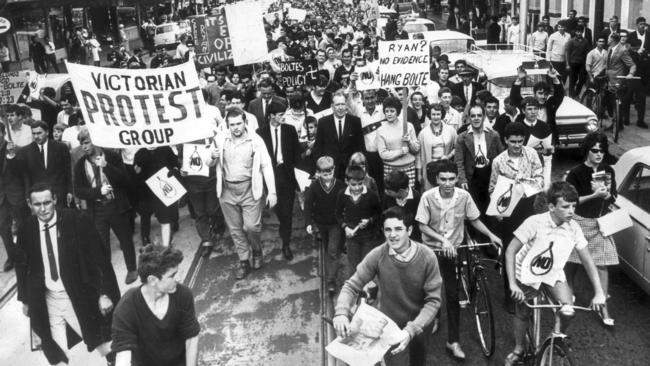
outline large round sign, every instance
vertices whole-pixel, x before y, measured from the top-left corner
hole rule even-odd
[[[10,28],[11,25],[8,19],[0,17],[0,34],[7,32]]]

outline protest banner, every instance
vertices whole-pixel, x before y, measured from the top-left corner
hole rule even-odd
[[[329,354],[351,366],[373,366],[382,361],[384,355],[390,348],[392,344],[399,342],[400,329],[395,322],[380,311],[362,302],[355,313],[350,324],[351,333],[347,338],[338,337],[327,345],[326,349]]]
[[[206,162],[211,160],[212,145],[200,144],[183,144],[183,154],[182,169],[187,172],[188,176],[200,176],[209,177],[209,167]]]
[[[254,2],[239,2],[225,6],[226,19],[236,20],[228,23],[228,28],[232,49],[232,54],[235,67],[236,66],[263,62],[268,60],[268,49],[266,41],[266,33],[264,28],[261,4]]]
[[[190,62],[180,65],[159,69],[124,69],[104,68],[68,63],[66,65],[82,112],[94,145],[110,148],[141,147],[150,147],[181,144],[213,136],[212,124],[199,85],[199,81],[194,64]]]
[[[364,12],[364,23],[368,24],[369,21],[379,19],[380,14],[379,11],[379,5],[377,0],[366,0],[364,3],[363,8],[362,8]]]
[[[359,77],[356,81],[356,89],[359,91],[374,89],[379,89],[381,86],[378,69],[376,65],[373,69],[373,67],[368,65],[361,67],[356,67],[354,72],[357,72]]]
[[[0,73],[0,105],[11,104],[17,103],[20,96],[25,88],[28,84],[30,73],[29,71],[13,71],[15,72]]]
[[[297,61],[282,61],[278,62],[278,66],[281,72],[281,81],[283,86],[292,86],[315,85],[318,80],[318,66],[316,60],[301,60]]]
[[[402,87],[421,86],[426,85],[429,79],[429,48],[426,40],[397,40],[395,41],[385,41],[379,42],[378,48],[379,54],[379,70],[381,87]]]
[[[229,36],[229,31],[225,13],[223,9],[215,15],[200,15],[188,17],[191,33],[195,44],[196,60],[202,66],[210,66],[218,64],[228,64],[232,63],[233,55],[231,40]]]
[[[306,18],[307,12],[306,10],[292,7],[293,8],[289,8],[287,16],[288,19],[296,21],[301,22]]]
[[[283,13],[279,11],[275,11],[277,12],[273,12],[265,13],[263,16],[264,18],[269,24],[273,25],[276,20],[281,21],[283,20]]]
[[[167,167],[163,167],[156,173],[146,180],[146,184],[157,197],[167,206],[169,206],[178,201],[187,191],[175,176],[169,176],[169,170]]]

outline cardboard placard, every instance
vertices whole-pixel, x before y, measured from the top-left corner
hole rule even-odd
[[[156,196],[167,206],[169,206],[181,199],[183,195],[187,192],[183,185],[179,182],[177,178],[173,176],[168,177],[169,171],[168,167],[163,167],[146,181],[147,185]]]
[[[626,210],[622,209],[617,209],[597,219],[599,229],[603,236],[607,237],[621,231],[633,226],[632,220],[629,214]]]
[[[25,88],[28,84],[30,76],[30,71],[16,71],[14,72],[0,73],[0,105],[11,104],[18,103],[19,98]]]
[[[263,62],[268,60],[268,49],[266,41],[266,33],[264,27],[261,4],[254,2],[239,2],[225,6],[225,12],[227,19],[235,20],[228,23],[229,36],[231,41],[233,62],[235,66],[258,63]]]
[[[183,144],[183,154],[182,169],[188,173],[188,176],[200,176],[209,177],[209,167],[207,162],[211,160],[212,145],[200,144]]]
[[[281,81],[283,86],[291,86],[314,85],[318,82],[318,65],[316,60],[299,60],[297,61],[279,61],[277,64],[281,72]]]
[[[229,31],[225,13],[222,8],[216,15],[201,15],[188,17],[191,32],[195,43],[196,61],[202,66],[210,66],[220,64],[231,64],[233,60],[233,53]]]
[[[369,66],[365,66],[361,67],[355,68],[355,72],[357,72],[359,76],[355,83],[357,91],[361,91],[373,89],[377,89],[381,88],[381,84],[379,75],[378,68],[374,69]]]
[[[381,41],[378,46],[379,56],[379,70],[381,85],[382,88],[389,87],[414,87],[426,85],[429,79],[429,47],[426,40],[397,40],[395,41]]]
[[[513,180],[501,175],[499,175],[493,192],[492,192],[489,205],[485,214],[492,216],[510,217],[510,216],[523,196],[524,194],[524,188],[522,184],[518,183]]]

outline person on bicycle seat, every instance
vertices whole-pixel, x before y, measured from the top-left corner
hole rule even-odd
[[[438,259],[445,287],[446,303],[447,307],[448,339],[446,347],[453,356],[458,359],[465,359],[465,354],[459,343],[460,310],[456,272],[456,263],[457,247],[461,245],[464,238],[465,220],[469,220],[470,224],[479,232],[487,236],[492,243],[501,246],[501,240],[488,229],[480,219],[481,213],[468,192],[455,187],[458,181],[458,166],[447,159],[440,160],[436,176],[427,177],[433,185],[434,178],[439,185],[429,190],[422,195],[415,219],[419,224],[422,233],[423,243],[427,246],[443,250]]]
[[[597,36],[596,47],[587,54],[585,64],[585,69],[587,73],[588,80],[587,85],[587,89],[592,88],[595,93],[598,89],[599,85],[598,81],[605,77],[605,73],[607,66],[607,52],[605,48],[607,41],[606,37],[603,35]]]
[[[560,313],[563,334],[575,312],[571,307],[573,303],[573,294],[565,279],[564,267],[570,254],[575,247],[594,289],[595,294],[592,300],[592,308],[601,308],[606,302],[596,267],[587,248],[587,242],[577,222],[573,220],[574,211],[579,198],[577,190],[568,182],[561,181],[552,183],[546,194],[546,198],[549,211],[529,217],[514,233],[514,238],[508,247],[505,254],[507,275],[513,299],[517,302],[513,324],[515,339],[515,349],[506,357],[505,366],[513,365],[522,359],[525,348],[526,331],[532,312],[524,302],[537,296],[543,288],[548,289],[556,301],[570,307],[562,307]]]
[[[431,326],[433,320],[440,308],[442,280],[435,255],[432,250],[424,245],[409,239],[414,219],[401,207],[392,207],[383,212],[383,230],[386,241],[369,252],[357,267],[352,277],[346,281],[337,300],[333,322],[337,335],[345,338],[353,333],[350,322],[351,308],[364,286],[373,279],[377,280],[381,298],[379,309],[402,329],[401,339],[394,349],[385,355],[384,360],[386,366],[424,366],[426,362],[426,352],[430,344]]]

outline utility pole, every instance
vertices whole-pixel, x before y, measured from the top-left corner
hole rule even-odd
[[[519,7],[520,5],[519,14],[519,21],[520,33],[519,40],[520,38],[520,43],[526,45],[527,43],[527,34],[528,12],[528,0],[519,0]]]

